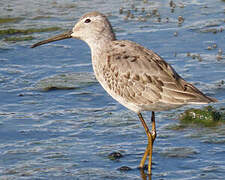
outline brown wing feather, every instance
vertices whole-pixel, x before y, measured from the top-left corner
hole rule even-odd
[[[215,100],[211,98],[206,96],[195,87],[181,78],[170,65],[165,62],[161,57],[152,51],[145,48],[133,42],[129,41],[114,41],[113,48],[107,52],[107,63],[105,64],[107,71],[104,75],[109,87],[118,94],[123,97],[129,101],[139,105],[150,105],[155,103],[172,104],[176,104],[203,103],[215,102]],[[125,46],[129,45],[129,49]]]

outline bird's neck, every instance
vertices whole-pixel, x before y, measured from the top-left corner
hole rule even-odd
[[[91,50],[92,56],[93,54],[97,55],[100,54],[105,50],[106,50],[108,46],[112,43],[112,41],[116,40],[115,36],[113,35],[114,36],[110,35],[112,36],[101,36],[100,38],[96,38],[89,41],[87,41],[87,43],[89,46]]]
[[[91,50],[92,62],[93,68],[97,78],[98,78],[99,74],[101,74],[102,73],[98,71],[102,69],[101,66],[102,66],[106,63],[107,57],[107,52],[111,50],[110,49],[112,43],[114,39],[99,39],[94,42],[93,43],[93,40],[91,44],[88,44]],[[97,80],[101,81],[100,79]]]

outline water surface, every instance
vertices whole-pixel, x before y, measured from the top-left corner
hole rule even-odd
[[[35,1],[31,3],[27,0],[15,1],[1,0],[0,5],[1,18],[16,18],[14,22],[0,23],[0,30],[59,27],[58,31],[32,33],[28,34],[1,34],[0,40],[0,179],[89,179],[93,180],[108,179],[142,179],[138,167],[147,142],[144,130],[136,114],[126,109],[110,97],[100,86],[94,77],[90,57],[90,50],[86,44],[78,40],[71,39],[53,43],[33,49],[29,48],[31,44],[72,28],[81,15],[87,12],[97,10],[107,14],[119,39],[127,39],[135,41],[155,51],[174,67],[178,73],[188,81],[191,82],[208,95],[218,98],[221,101],[213,106],[218,109],[225,106],[225,84],[225,62],[224,55],[225,25],[224,10],[225,2],[221,0],[211,1],[197,1],[193,0],[175,1],[176,5],[174,9],[170,7],[169,1],[157,1],[117,0],[108,2],[103,0],[85,1],[75,1],[71,0],[63,1]],[[170,127],[179,123],[178,115],[192,105],[171,111],[156,113],[156,121],[158,136],[154,145],[152,179],[223,179],[225,172],[225,126],[210,128],[194,127],[175,130]],[[33,40],[23,41],[7,41],[7,37],[25,37],[32,36]],[[112,160],[107,156],[113,152],[119,152],[124,156],[118,160]],[[128,166],[132,170],[123,172],[117,169],[123,166]],[[144,116],[150,125],[150,113],[146,112]],[[135,17],[126,19],[128,9]],[[184,18],[184,22],[179,25],[178,20],[179,15]],[[222,59],[218,58],[218,52],[222,51]],[[123,7],[123,13],[119,14],[119,9]],[[198,58],[193,58],[194,54]]]

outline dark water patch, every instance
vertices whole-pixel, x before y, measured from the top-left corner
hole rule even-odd
[[[118,160],[124,156],[119,152],[113,152],[109,154],[108,157],[110,160]]]
[[[39,96],[37,97],[41,96],[41,94],[32,92],[22,92],[18,94],[19,97],[30,96]]]
[[[198,32],[206,33],[210,33],[209,32],[216,34],[215,33],[223,32],[225,29],[224,27],[220,27],[216,28],[208,28],[202,29]]]
[[[181,124],[177,123],[177,124],[168,125],[166,128],[166,129],[171,130],[181,131],[185,129],[186,127],[187,129],[187,125],[183,124]]]
[[[44,91],[57,90],[62,90],[79,88],[91,85],[97,82],[95,78],[92,73],[72,73],[68,74],[65,74],[55,75],[51,77],[43,79],[38,82],[35,87],[36,90]]]
[[[42,15],[34,17],[31,19],[35,20],[39,20],[53,18],[51,16],[47,16]]]
[[[219,137],[215,137],[213,138],[209,138],[202,141],[202,142],[210,144],[225,144],[225,138],[223,137],[217,138]]]
[[[118,170],[124,172],[131,171],[133,169],[128,166],[122,166],[117,169]]]
[[[208,20],[209,19],[195,22],[189,27],[188,28],[193,31],[204,33],[210,33],[210,32],[212,33],[223,32],[225,29],[224,19],[220,19]]]
[[[58,8],[64,10],[72,9],[77,8],[77,4],[73,3],[65,3],[61,4],[56,2],[54,2],[53,6],[54,8]]]
[[[62,159],[65,160],[69,160],[69,157],[66,157],[68,156],[60,152],[49,152],[51,153],[47,153],[44,157],[44,158],[49,159],[62,160]]]
[[[3,53],[11,50],[13,50],[9,48],[4,46],[4,45],[1,41],[0,44],[0,53]],[[0,60],[0,61],[4,61],[8,59],[6,59],[1,57]]]
[[[160,154],[161,155],[165,157],[178,158],[193,158],[197,153],[198,155],[198,151],[194,149],[191,147],[166,147],[168,148],[164,148]]]

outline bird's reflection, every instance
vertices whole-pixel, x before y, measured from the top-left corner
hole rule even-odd
[[[140,176],[142,180],[151,180],[151,174],[148,174],[144,172],[144,169],[140,168]]]

